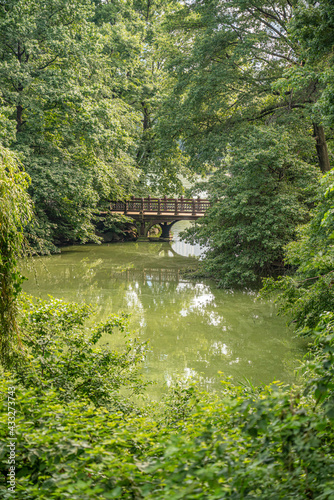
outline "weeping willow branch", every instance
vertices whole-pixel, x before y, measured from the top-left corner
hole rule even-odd
[[[19,330],[17,322],[17,297],[21,289],[21,284],[23,279],[18,270],[18,258],[22,255],[23,241],[23,228],[32,219],[32,206],[27,190],[29,183],[29,177],[23,170],[18,158],[10,150],[3,148],[0,144],[0,361],[5,368],[10,368],[18,353],[22,350]]]

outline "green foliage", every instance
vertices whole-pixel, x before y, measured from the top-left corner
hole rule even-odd
[[[0,6],[0,122],[4,141],[21,154],[26,169],[32,180],[30,192],[34,202],[38,224],[25,227],[29,243],[39,253],[55,252],[58,246],[74,242],[100,242],[95,233],[95,216],[107,200],[127,198],[131,194],[145,194],[149,191],[162,193],[183,190],[178,177],[182,169],[182,156],[178,147],[170,148],[156,135],[157,111],[161,106],[161,101],[168,92],[169,81],[165,69],[164,43],[168,37],[162,27],[165,16],[179,4],[173,0],[168,2],[118,1],[112,3],[84,0],[76,0],[69,5],[65,0],[11,0]]]
[[[18,270],[17,265],[18,258],[22,256],[23,240],[23,228],[32,219],[32,204],[27,192],[29,178],[23,170],[17,157],[10,151],[0,146],[0,359],[2,364],[8,367],[11,363],[12,354],[20,348],[20,337],[16,319],[17,309],[17,297],[21,289],[22,277]]]
[[[286,262],[295,269],[293,275],[283,277],[275,281],[271,278],[265,281],[263,295],[280,292],[276,299],[280,306],[279,312],[288,314],[293,322],[299,335],[307,336],[314,342],[303,369],[311,380],[308,384],[306,392],[313,391],[317,404],[322,403],[332,418],[334,414],[334,375],[333,368],[334,364],[333,319],[334,304],[333,281],[334,264],[333,245],[334,225],[333,194],[333,170],[322,178],[319,194],[319,201],[313,211],[311,221],[305,226],[300,229],[299,238],[286,246]]]
[[[257,0],[211,0],[187,2],[183,8],[167,18],[166,26],[174,36],[174,45],[168,47],[168,65],[172,87],[161,111],[159,133],[173,144],[179,142],[186,162],[192,170],[212,176],[205,189],[213,203],[211,213],[189,233],[191,241],[200,243],[209,248],[200,272],[217,277],[221,286],[245,285],[256,282],[259,276],[267,276],[281,271],[283,266],[283,246],[294,238],[296,227],[307,220],[307,212],[314,200],[316,174],[311,175],[318,162],[322,172],[330,169],[323,126],[324,114],[318,111],[326,90],[318,78],[321,65],[304,64],[307,50],[303,47],[302,12],[307,16],[307,9],[304,3],[286,1],[272,2]],[[326,34],[331,22],[331,14],[325,17],[325,9],[316,4],[313,8],[313,15],[320,14],[322,35]],[[304,31],[316,33],[306,26]]]
[[[325,124],[332,128],[334,121],[334,114],[333,87],[334,83],[333,62],[333,54],[334,38],[333,34],[334,24],[334,8],[333,3],[329,0],[322,0],[316,3],[310,1],[306,2],[299,2],[290,28],[292,35],[300,45],[301,53],[301,59],[303,62],[303,73],[309,76],[313,75],[313,80],[316,85],[319,98],[314,108],[315,112]]]
[[[124,315],[111,315],[107,321],[90,328],[85,327],[85,322],[93,314],[92,306],[67,303],[51,298],[47,301],[39,300],[34,302],[26,297],[22,304],[21,318],[22,341],[28,353],[25,363],[17,368],[17,376],[23,385],[38,387],[43,390],[49,387],[59,391],[59,399],[67,401],[75,399],[88,399],[97,406],[117,405],[120,388],[127,389],[129,398],[143,390],[144,386],[138,371],[140,363],[144,359],[145,345],[135,340],[127,340],[121,353],[110,347],[108,336],[113,334],[117,330],[128,337],[128,318]]]
[[[165,422],[168,427],[178,427],[180,423],[188,418],[193,412],[200,399],[198,391],[195,384],[189,384],[189,382],[180,380],[170,388],[164,398],[163,405],[164,410],[163,417],[163,422]]]
[[[17,494],[24,500],[67,498],[85,500],[97,496],[102,499],[154,499],[158,500],[183,499],[192,500],[205,498],[209,500],[255,498],[277,499],[296,498],[314,498],[330,500],[334,494],[333,421],[322,413],[314,412],[298,394],[294,394],[276,384],[266,388],[256,396],[249,395],[244,390],[225,383],[222,398],[197,395],[194,410],[172,427],[154,420],[158,413],[152,408],[142,409],[142,415],[124,417],[121,413],[93,407],[81,401],[73,401],[66,404],[60,403],[55,392],[25,389],[18,385],[16,392],[17,446],[16,451],[22,465],[17,472]],[[1,425],[0,468],[6,474],[7,465],[6,426]],[[1,421],[5,424],[6,412],[5,400],[8,384],[1,381]],[[3,499],[10,498],[2,475],[0,487]]]
[[[120,235],[123,237],[132,239],[136,236],[137,232],[135,227],[135,223],[132,218],[125,216],[127,215],[112,213],[105,215],[100,215],[96,220],[96,226],[100,233],[103,234],[110,232],[116,235]]]
[[[165,29],[164,23],[168,15],[180,9],[180,2],[176,0],[132,0],[125,2],[119,2],[107,3],[95,0],[97,6],[95,17],[97,24],[108,23],[103,25],[103,32],[108,32],[110,37],[105,49],[109,56],[109,65],[113,74],[112,86],[114,93],[133,107],[138,113],[141,119],[139,130],[139,136],[136,144],[135,159],[141,171],[140,179],[137,188],[138,194],[147,195],[148,191],[155,194],[169,194],[182,191],[182,186],[178,177],[180,173],[186,174],[184,159],[178,146],[165,139],[164,134],[158,134],[160,111],[163,103],[169,94],[171,83],[166,68],[169,47],[173,44],[174,40]]]
[[[10,1],[0,6],[0,84],[1,94],[7,106],[7,119],[16,129],[16,140],[11,146],[23,155],[26,169],[32,179],[31,192],[35,205],[39,225],[34,227],[30,240],[40,250],[50,248],[49,240],[59,245],[72,241],[98,241],[94,233],[93,216],[101,201],[117,197],[123,197],[133,190],[138,176],[133,157],[139,116],[126,102],[115,95],[111,87],[113,75],[108,65],[108,59],[104,51],[112,36],[107,30],[101,33],[90,19],[93,15],[92,4],[87,0],[77,0],[69,5],[65,0]]]
[[[293,319],[298,331],[306,335],[312,335],[314,329],[321,319],[323,312],[332,312],[334,307],[333,280],[334,263],[333,244],[334,225],[333,210],[334,203],[333,170],[322,178],[319,196],[319,201],[313,212],[311,222],[300,230],[298,240],[289,244],[286,249],[286,263],[294,267],[295,271],[293,276],[284,277],[275,283],[272,279],[265,282],[265,291],[281,289],[278,299],[281,306],[281,311],[290,315]]]
[[[310,379],[305,391],[306,395],[310,392],[314,393],[317,405],[321,403],[330,418],[334,419],[334,314],[328,312],[322,314],[319,322],[313,332],[315,345],[312,352],[307,356],[307,360],[303,367],[303,371]]]
[[[277,82],[282,80],[286,83],[285,71],[298,72],[300,68],[299,57],[299,42],[289,35],[290,23],[294,16],[295,2],[286,1],[270,2],[259,0],[211,0],[200,2],[188,2],[181,11],[171,16],[168,26],[174,37],[174,47],[169,49],[168,65],[173,85],[161,114],[160,133],[169,137],[171,142],[181,140],[184,153],[188,156],[190,165],[198,171],[208,171],[212,164],[217,165],[230,140],[238,136],[240,125],[245,126],[255,123],[268,125],[283,124],[292,129],[297,126],[305,138],[310,135],[311,123],[310,110],[319,97],[318,88],[314,89],[313,82],[310,77],[299,86],[278,87]]]
[[[137,188],[136,161],[150,179],[152,189],[168,189],[166,179],[174,179],[185,159],[195,168],[214,172],[207,186],[212,203],[211,211],[187,236],[209,246],[204,270],[215,275],[223,286],[251,283],[282,266],[284,245],[295,236],[296,225],[307,221],[307,210],[314,201],[315,172],[309,139],[310,119],[316,100],[331,123],[331,72],[324,46],[331,37],[332,10],[326,15],[327,0],[314,4],[308,13],[301,2],[293,30],[300,30],[299,18],[307,17],[319,30],[305,29],[300,37],[309,47],[309,67],[299,73],[298,44],[286,31],[296,2],[285,1],[211,0],[184,4],[144,1],[94,2],[96,9],[87,0],[8,1],[0,5],[0,52],[1,123],[8,143],[17,129],[15,149],[21,152],[33,180],[32,191],[40,224],[29,232],[38,244],[96,240],[91,219],[110,195],[124,197]],[[117,329],[127,335],[127,317],[113,315],[103,324],[85,327],[93,308],[58,301],[25,300],[21,311],[22,351],[18,350],[17,302],[21,279],[16,266],[22,243],[22,229],[31,219],[31,204],[26,192],[28,179],[11,153],[1,149],[0,190],[0,280],[1,286],[0,321],[2,365],[12,369],[0,382],[0,439],[0,489],[3,499],[13,497],[6,482],[8,470],[8,386],[16,386],[17,458],[17,496],[23,500],[73,499],[192,500],[309,498],[327,500],[334,499],[334,329],[332,281],[333,265],[333,172],[325,176],[311,222],[299,231],[299,240],[288,245],[286,263],[296,269],[295,275],[282,278],[277,284],[267,281],[267,289],[282,287],[281,302],[283,310],[290,313],[299,330],[315,341],[303,368],[306,379],[303,388],[284,388],[278,383],[252,391],[224,382],[221,395],[198,394],[194,386],[175,385],[162,403],[134,409],[128,397],[145,388],[137,370],[146,350],[140,342],[127,340],[121,353],[102,342]],[[324,101],[319,100],[313,84],[311,56],[317,46],[322,50]],[[173,93],[160,110],[160,126],[156,121],[159,107],[172,80],[175,84]],[[163,30],[163,8],[173,24],[171,38]],[[167,53],[171,71],[168,79],[161,68]],[[120,221],[106,220],[112,228]],[[168,41],[164,56],[161,41]]]
[[[208,183],[208,190],[212,203],[212,207],[206,216],[198,221],[193,229],[188,231],[187,240],[198,241],[208,248],[202,267],[207,274],[217,277],[220,286],[248,285],[256,282],[258,278],[278,271],[283,265],[283,248],[294,236],[297,225],[306,220],[308,204],[312,200],[317,178],[314,169],[306,163],[308,143],[292,136],[284,127],[246,127],[242,135],[231,142],[220,168],[215,171]],[[299,154],[303,147],[304,154]]]

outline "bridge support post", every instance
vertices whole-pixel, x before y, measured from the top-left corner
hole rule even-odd
[[[141,221],[140,226],[140,236],[145,237],[147,236],[146,231],[145,222],[143,221]]]
[[[171,240],[171,236],[170,232],[171,228],[177,221],[174,221],[170,223],[164,222],[159,224],[162,230],[162,232],[159,238],[159,239],[164,241],[167,240]]]

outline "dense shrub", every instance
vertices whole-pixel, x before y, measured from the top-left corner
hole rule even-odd
[[[53,388],[58,391],[58,399],[68,401],[83,398],[93,402],[95,406],[121,405],[123,409],[130,405],[131,395],[140,393],[146,385],[139,374],[139,368],[144,356],[146,344],[129,338],[128,319],[126,315],[110,315],[107,321],[89,328],[85,324],[93,312],[92,306],[84,304],[67,303],[51,297],[47,301],[25,297],[22,301],[21,316],[22,341],[28,355],[16,368],[17,377],[25,387],[36,386],[43,390]],[[118,330],[125,338],[123,349],[116,351],[111,345],[108,337]],[[120,388],[127,389],[128,402],[123,398],[119,398]]]
[[[12,498],[5,483],[8,464],[7,410],[6,406],[7,386],[16,385],[17,461],[17,497],[23,500],[55,499],[87,500],[93,498],[114,499],[187,500],[204,499],[208,500],[258,498],[272,499],[303,498],[332,499],[334,494],[333,422],[324,414],[315,410],[309,401],[300,398],[299,394],[275,384],[256,394],[247,393],[244,389],[233,387],[226,383],[221,398],[203,395],[188,401],[191,412],[181,419],[176,411],[173,425],[167,427],[162,409],[150,408],[142,409],[142,414],[126,417],[121,413],[96,407],[82,400],[65,404],[60,402],[57,393],[50,391],[42,392],[38,389],[26,389],[12,380],[7,384],[1,383],[1,487],[2,498]]]
[[[319,202],[313,211],[311,222],[299,229],[299,238],[287,246],[285,262],[294,268],[294,273],[277,280],[269,279],[265,281],[264,292],[280,290],[281,292],[278,298],[281,307],[280,312],[289,314],[300,333],[312,335],[324,312],[334,312],[334,304],[333,275],[334,269],[334,248],[333,244],[334,228],[334,172],[332,169],[322,180],[319,191]]]

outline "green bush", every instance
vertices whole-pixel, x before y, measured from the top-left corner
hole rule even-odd
[[[123,354],[101,345],[101,335],[112,333],[116,328],[127,333],[127,317],[114,315],[105,323],[90,329],[83,327],[92,310],[90,306],[70,304],[52,298],[47,301],[26,299],[22,307],[21,329],[28,354],[25,365],[19,364],[15,373],[6,373],[0,383],[1,400],[0,407],[0,493],[5,500],[13,497],[8,487],[8,445],[13,435],[9,424],[7,399],[14,385],[16,432],[16,497],[25,500],[44,500],[55,499],[87,500],[91,499],[158,500],[284,499],[288,498],[330,500],[334,499],[334,314],[324,314],[315,332],[316,340],[314,348],[303,368],[308,377],[304,387],[285,387],[276,382],[262,389],[236,387],[226,380],[219,395],[200,394],[195,387],[178,383],[160,403],[149,403],[145,406],[132,407],[126,395],[120,393],[121,387],[129,387],[136,393],[145,387],[136,372],[144,353],[142,344],[126,345]]]
[[[334,230],[334,172],[333,170],[323,177],[320,187],[319,201],[312,214],[312,218],[309,224],[300,228],[298,239],[287,246],[285,262],[294,268],[294,275],[284,277],[276,281],[271,278],[265,281],[264,293],[280,290],[280,294],[277,300],[280,305],[280,312],[287,314],[291,317],[299,333],[312,336],[324,312],[334,312],[334,304],[333,278],[334,268],[334,248],[333,244]]]
[[[12,380],[7,384],[1,381],[1,429],[0,468],[2,473],[0,489],[3,499],[11,498],[5,482],[8,466],[8,438],[6,429],[7,409],[6,404],[7,386],[16,384],[17,462],[17,498],[24,500],[68,499],[75,500],[101,499],[196,500],[242,499],[251,498],[278,500],[287,498],[329,500],[334,496],[333,420],[313,407],[311,399],[300,398],[299,394],[275,384],[254,395],[225,383],[223,396],[198,395],[192,411],[169,427],[163,417],[163,406],[160,416],[155,406],[143,408],[141,414],[124,417],[123,413],[96,407],[83,401],[60,402],[57,392],[35,388],[26,389]]]
[[[24,361],[16,366],[17,379],[26,387],[35,386],[43,390],[51,387],[57,391],[60,400],[69,401],[76,399],[87,399],[96,406],[121,405],[126,408],[125,399],[118,396],[120,389],[127,389],[129,400],[133,394],[137,394],[143,390],[146,385],[141,378],[139,371],[147,345],[128,338],[121,353],[111,347],[107,337],[118,331],[129,337],[128,317],[124,315],[111,315],[107,321],[90,328],[85,327],[85,323],[94,310],[90,305],[69,303],[53,298],[45,301],[39,299],[33,300],[26,297],[22,302],[21,321],[22,339],[27,355]]]

